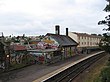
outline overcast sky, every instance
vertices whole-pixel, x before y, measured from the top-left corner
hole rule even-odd
[[[61,33],[61,34],[65,34],[65,28],[69,28],[69,31],[73,32],[77,32],[94,33],[103,33],[102,29],[107,26],[101,26],[97,25],[97,22],[101,20],[105,17],[107,13],[103,11],[103,10],[107,3],[105,0],[0,0],[0,32],[4,32],[5,35],[20,35],[24,34],[29,35],[44,35],[47,33],[55,33],[55,25],[60,25]]]

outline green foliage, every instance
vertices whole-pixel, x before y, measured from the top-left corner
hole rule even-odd
[[[104,50],[109,53],[110,53],[110,34],[109,33],[105,33],[104,35],[103,33],[103,37],[104,37],[100,42],[99,46]],[[103,30],[110,31],[110,15],[109,15],[105,17],[105,20],[100,21],[99,20],[98,25],[102,25],[103,24],[108,26],[108,28]],[[106,0],[109,4],[107,5],[106,6],[104,10],[107,12],[109,12],[110,11],[110,0]]]
[[[110,66],[107,67],[101,71],[101,76],[100,74],[101,80],[101,82],[110,82]]]
[[[107,66],[110,66],[110,56],[109,58],[109,62],[107,62]]]
[[[110,82],[110,61],[107,64],[106,68],[104,68],[101,72],[100,76],[94,82]],[[103,34],[103,39],[100,41],[99,45],[101,48],[110,54],[110,33],[105,33],[105,34]],[[98,25],[104,24],[104,25],[107,25],[108,27],[107,29],[103,29],[107,31],[110,31],[110,15],[109,15],[105,17],[105,20],[103,20],[98,22]],[[107,12],[110,12],[110,0],[106,0],[109,4],[106,5],[105,9],[103,10]],[[110,60],[110,59],[109,59]]]
[[[103,24],[108,26],[108,28],[103,30],[110,31],[110,15],[109,15],[105,17],[105,20],[100,21],[99,20],[98,25],[102,25]],[[106,0],[109,4],[108,3],[104,9],[104,11],[109,12],[110,12],[110,0]]]
[[[101,77],[97,77],[93,82],[101,82]]]
[[[104,11],[109,12],[110,12],[110,5],[107,5],[104,10]]]
[[[104,10],[104,11],[109,12],[110,11],[110,0],[106,0],[109,4],[107,5],[106,6]]]
[[[99,48],[100,47],[108,53],[110,53],[110,35],[108,33],[104,33],[106,34],[103,34],[103,38],[101,40],[99,44]]]
[[[107,63],[107,64],[103,70],[102,70],[100,74],[94,81],[95,82],[110,82],[110,60],[109,62],[110,59],[110,57]]]
[[[103,24],[108,26],[108,28],[106,30],[105,28],[102,30],[110,31],[110,15],[109,15],[105,17],[105,20],[100,21],[99,20],[98,25],[102,25]]]

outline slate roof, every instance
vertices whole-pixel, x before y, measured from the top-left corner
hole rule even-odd
[[[95,38],[102,38],[102,36],[94,35],[89,34],[85,33],[83,33],[71,32],[79,36],[82,36]]]
[[[77,46],[78,44],[78,43],[68,36],[65,35],[61,35],[48,33],[45,35],[52,37],[54,39],[56,39],[54,40],[58,42],[60,46],[66,46],[64,47],[69,46]]]

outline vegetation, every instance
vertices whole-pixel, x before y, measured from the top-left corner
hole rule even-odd
[[[109,60],[107,64],[101,72],[99,76],[100,77],[98,77],[93,81],[96,82],[110,82],[110,62]]]
[[[93,66],[90,70],[89,68],[89,71],[87,75],[86,76],[85,80],[81,82],[94,82],[92,81],[97,82],[102,82],[99,80],[99,76],[101,72],[101,71],[106,65],[107,60],[106,62],[104,57],[103,59],[98,61],[99,62],[94,65]]]
[[[108,32],[109,33],[104,33],[103,36],[102,40],[100,42],[99,46],[104,50],[109,53],[110,53],[110,33]],[[105,29],[105,28],[102,30],[110,31],[110,15],[109,15],[105,17],[105,20],[100,21],[99,20],[98,25],[103,25],[101,24],[107,25],[108,28]],[[104,11],[109,12],[110,12],[110,0],[106,0],[108,3],[105,8]]]
[[[103,37],[100,42],[99,46],[108,53],[110,53],[110,34],[109,33],[105,33],[104,32]]]
[[[99,76],[98,78],[97,76],[97,80],[96,78],[94,82],[110,82],[110,57],[108,60],[108,63],[101,72]],[[100,42],[99,46],[108,53],[110,54],[110,33],[108,32],[106,33],[104,33],[103,36],[102,40]],[[108,28],[107,29],[103,29],[103,30],[110,31],[110,15],[109,15],[105,17],[105,20],[99,21],[98,24],[101,25],[102,24],[107,25]],[[108,3],[105,8],[104,11],[109,12],[110,12],[110,0],[106,0]]]

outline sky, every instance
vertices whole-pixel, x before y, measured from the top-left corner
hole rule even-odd
[[[44,35],[47,33],[55,33],[55,25],[60,25],[60,32],[61,34],[65,34],[65,28],[69,28],[69,32],[75,32],[88,33],[93,34],[93,33],[97,34],[101,34],[103,33],[102,29],[107,27],[103,25],[97,25],[98,21],[103,20],[107,14],[108,13],[103,11],[103,10],[107,3],[106,0],[0,0],[0,33],[3,32],[5,36],[6,35],[24,35],[22,34],[31,35]]]

